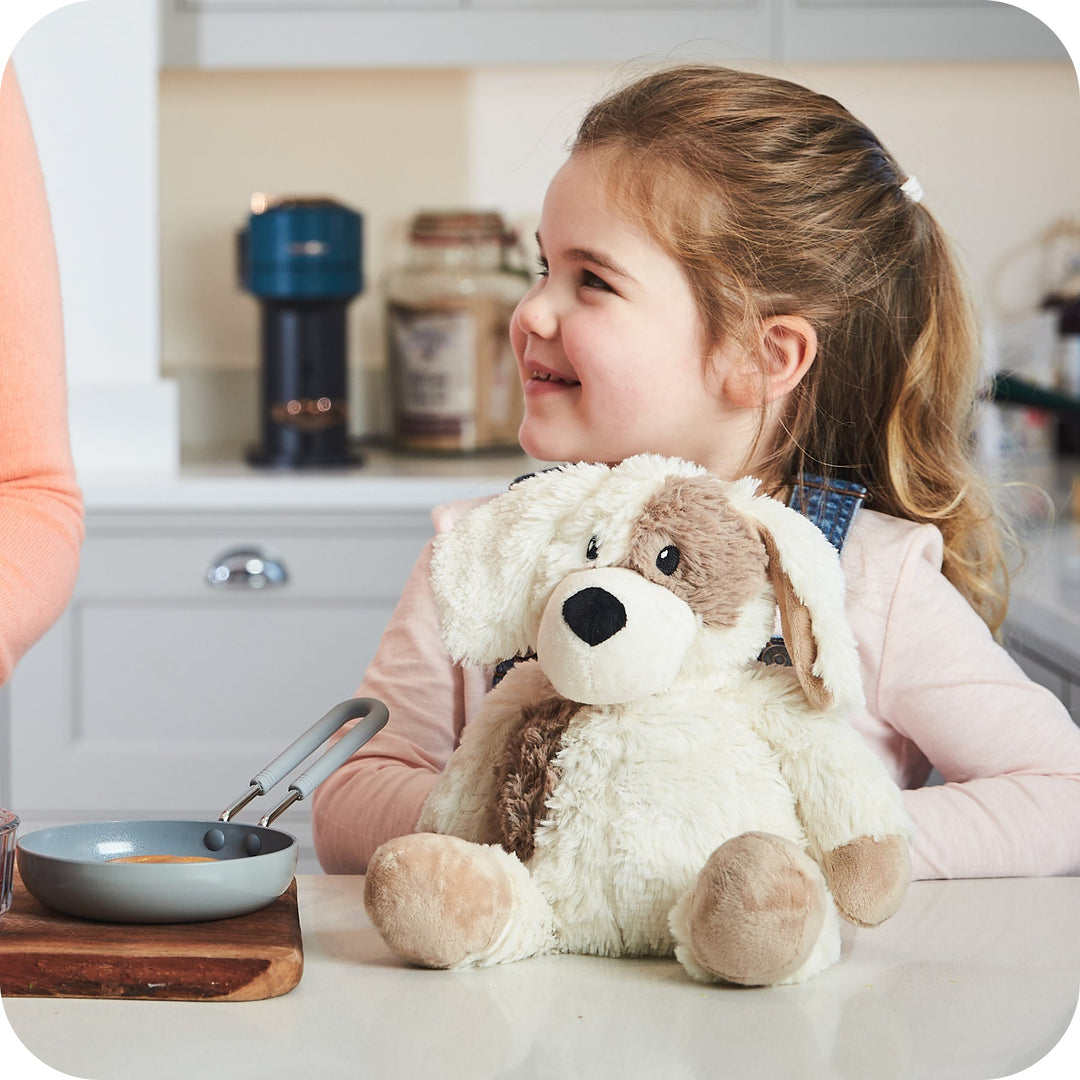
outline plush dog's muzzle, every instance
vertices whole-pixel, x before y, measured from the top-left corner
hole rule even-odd
[[[575,572],[564,579],[551,594],[542,616],[536,644],[539,663],[556,690],[568,699],[587,704],[608,704],[634,700],[666,689],[681,669],[684,656],[697,632],[697,619],[688,605],[669,590],[626,568],[605,567]]]

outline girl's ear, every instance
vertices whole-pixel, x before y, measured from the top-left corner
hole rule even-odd
[[[769,317],[760,325],[758,356],[756,360],[748,356],[729,362],[723,374],[723,390],[730,404],[744,408],[760,408],[789,394],[803,378],[816,358],[818,343],[816,332],[808,320],[795,314]]]

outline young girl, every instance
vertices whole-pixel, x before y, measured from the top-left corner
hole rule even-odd
[[[979,365],[973,318],[941,231],[910,179],[868,130],[832,99],[774,78],[704,66],[672,68],[643,78],[592,107],[579,128],[569,159],[549,185],[539,228],[540,276],[513,314],[511,334],[527,404],[520,445],[538,460],[615,462],[645,450],[697,461],[726,479],[754,473],[778,498],[817,492],[834,501],[829,536],[842,550],[850,620],[859,643],[867,705],[854,723],[890,767],[919,830],[911,852],[915,878],[1080,873],[1080,732],[1050,693],[1029,681],[993,638],[1005,615],[1004,569],[987,491],[968,458]],[[414,830],[422,804],[491,683],[492,673],[452,666],[442,646],[428,577],[430,546],[416,566],[359,692],[388,702],[392,722],[315,794],[315,847],[327,872],[362,872],[379,842]],[[464,507],[438,508],[435,528],[447,530]],[[947,783],[923,787],[934,765]]]

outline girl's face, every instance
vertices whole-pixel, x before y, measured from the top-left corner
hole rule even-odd
[[[518,435],[524,451],[541,460],[617,462],[635,453],[648,452],[683,457],[731,477],[737,475],[757,429],[758,414],[726,406],[721,392],[723,367],[740,359],[732,347],[705,358],[701,322],[687,279],[680,265],[610,205],[599,177],[587,156],[574,156],[559,170],[547,191],[538,232],[541,275],[516,308],[511,325],[511,338],[524,390],[525,416]]]

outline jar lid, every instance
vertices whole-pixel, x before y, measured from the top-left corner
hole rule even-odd
[[[409,234],[413,243],[432,246],[453,245],[475,245],[491,243],[510,243],[512,237],[501,215],[493,211],[444,210],[440,211],[421,211],[414,217]]]
[[[287,197],[262,201],[253,200],[253,208],[245,228],[240,231],[238,249],[241,286],[256,296],[265,299],[350,299],[362,291],[363,218],[361,214],[330,198]]]

